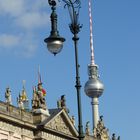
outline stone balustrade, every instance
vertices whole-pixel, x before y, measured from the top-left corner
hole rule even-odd
[[[18,108],[14,106],[8,104],[1,101],[0,102],[0,113],[1,115],[5,115],[9,117],[15,118],[16,119],[24,121],[22,122],[27,122],[33,124],[33,116],[31,112],[28,112],[24,110]]]

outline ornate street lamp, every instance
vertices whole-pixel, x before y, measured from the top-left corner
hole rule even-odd
[[[82,117],[81,100],[81,96],[80,91],[81,87],[80,80],[79,70],[78,53],[78,49],[77,44],[79,39],[78,34],[80,31],[81,26],[78,21],[79,15],[79,11],[81,4],[80,0],[61,0],[65,3],[64,7],[67,7],[70,15],[71,21],[71,23],[69,25],[70,30],[73,35],[73,36],[72,40],[74,41],[75,53],[75,58],[76,76],[76,85],[75,85],[77,93],[77,97],[78,111],[78,123],[79,137],[78,135],[79,140],[83,140],[84,136],[83,132]],[[57,22],[56,5],[56,1],[54,0],[48,0],[49,5],[51,6],[52,12],[50,17],[51,19],[51,33],[49,37],[44,40],[47,45],[48,50],[55,55],[61,51],[63,47],[63,42],[66,40],[62,37],[60,37],[57,28]]]
[[[49,51],[55,55],[60,52],[63,47],[63,43],[65,40],[64,38],[60,36],[58,31],[57,28],[57,19],[56,8],[56,4],[55,0],[48,0],[49,5],[51,6],[52,12],[50,17],[51,19],[51,29],[50,36],[44,40],[47,44],[47,47]]]

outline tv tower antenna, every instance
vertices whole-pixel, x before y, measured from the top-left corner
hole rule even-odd
[[[93,28],[92,23],[93,25],[92,20],[92,11],[91,4],[91,0],[89,0],[89,14],[90,28],[90,43],[91,57],[91,65],[95,65],[94,54],[93,40]]]

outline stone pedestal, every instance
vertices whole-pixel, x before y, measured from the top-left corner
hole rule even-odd
[[[39,124],[49,117],[50,115],[48,110],[40,109],[34,109],[33,112],[33,120],[34,124]]]

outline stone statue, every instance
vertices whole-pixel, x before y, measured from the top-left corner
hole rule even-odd
[[[112,135],[112,140],[117,140],[114,132]]]
[[[68,114],[69,112],[69,110],[66,106],[66,102],[65,95],[62,95],[60,100],[57,101],[57,107],[59,108],[63,108]]]
[[[24,110],[24,106],[23,102],[22,97],[19,92],[19,97],[17,97],[17,103],[19,108]]]
[[[33,94],[32,107],[34,109],[42,109],[46,110],[46,101],[44,95],[45,93],[46,95],[45,91],[42,86],[42,83],[38,83],[38,87],[37,90],[35,89]]]
[[[17,103],[19,108],[23,110],[29,111],[29,100],[28,100],[26,91],[25,86],[25,80],[23,80],[23,88],[21,92],[20,94],[19,92],[19,97],[17,97]]]
[[[38,99],[39,101],[36,91],[37,93],[36,88],[37,87],[33,87],[33,93],[32,106],[33,110],[34,109],[38,108]]]
[[[101,140],[109,140],[109,138],[108,129],[104,126],[103,117],[104,116],[100,116],[100,119],[97,125],[97,128],[94,128],[93,131],[93,136],[95,140],[97,139],[98,140],[98,139]]]
[[[99,127],[104,127],[103,116],[100,116],[100,119],[97,125],[99,125]]]
[[[11,104],[12,104],[11,95],[11,91],[9,87],[7,87],[6,90],[5,94],[6,102],[6,103]]]
[[[103,122],[103,116],[101,114],[100,119],[100,121]]]
[[[60,110],[61,106],[61,100],[58,100],[57,102],[57,106]]]
[[[90,133],[90,124],[89,120],[86,124],[85,132],[87,136],[88,135],[89,137]]]
[[[75,125],[75,117],[73,116],[72,115],[71,120],[72,124]]]
[[[117,139],[115,133],[113,133],[112,136],[112,140],[120,140],[120,136],[119,135]]]
[[[66,108],[66,102],[65,95],[62,95],[61,98],[61,106],[62,108]]]

